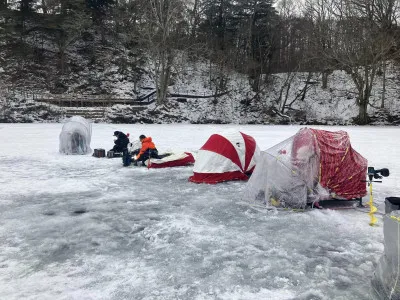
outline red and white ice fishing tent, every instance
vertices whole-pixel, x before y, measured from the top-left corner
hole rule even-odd
[[[259,154],[259,150],[253,137],[238,131],[232,131],[222,134],[213,134],[201,148],[198,152],[193,170],[195,174],[188,179],[192,182],[213,184],[225,181],[236,180],[247,180],[255,167],[256,159]]]

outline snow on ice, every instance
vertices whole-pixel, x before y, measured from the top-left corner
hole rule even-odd
[[[164,169],[124,168],[120,159],[100,159],[89,156],[68,156],[58,153],[58,137],[63,124],[0,124],[0,279],[0,299],[219,299],[223,300],[250,299],[369,299],[370,280],[377,261],[383,252],[382,221],[377,228],[368,226],[369,217],[366,213],[354,210],[341,211],[315,210],[302,213],[288,212],[273,212],[253,207],[241,199],[245,182],[232,182],[215,185],[200,185],[188,182],[192,167]],[[91,147],[110,149],[113,144],[113,131],[118,130],[130,133],[132,138],[143,134],[152,136],[159,151],[197,151],[212,133],[232,128],[238,129],[254,137],[262,151],[295,134],[300,126],[168,125],[128,125],[94,124]],[[379,211],[383,210],[384,197],[400,195],[400,170],[399,129],[394,127],[315,127],[330,130],[344,129],[349,132],[353,147],[369,160],[369,166],[390,168],[391,176],[374,185],[375,197]]]

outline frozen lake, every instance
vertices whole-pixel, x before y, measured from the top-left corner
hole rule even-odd
[[[383,251],[382,221],[378,214],[378,227],[368,227],[369,217],[366,213],[354,210],[315,210],[301,213],[287,212],[273,213],[244,204],[241,197],[245,182],[233,182],[216,185],[200,185],[188,182],[187,178],[193,174],[191,167],[164,169],[124,168],[120,159],[99,159],[89,156],[63,156],[58,153],[58,137],[63,124],[0,124],[0,299],[194,299],[199,300],[274,299],[308,300],[327,299],[368,299],[371,279],[375,265]],[[109,150],[113,144],[113,131],[118,130],[129,132],[136,139],[141,133],[152,137],[159,151],[197,151],[211,134],[230,128],[236,128],[254,137],[262,151],[296,133],[300,126],[170,125],[128,125],[94,124],[91,147]],[[369,160],[369,165],[377,168],[388,167],[392,174],[380,184],[374,184],[375,199],[381,212],[385,196],[400,196],[400,150],[399,127],[313,127],[330,130],[344,129],[349,132],[353,147]]]

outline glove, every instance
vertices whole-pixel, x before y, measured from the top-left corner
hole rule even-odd
[[[133,159],[136,160],[138,159],[138,155],[134,155]]]

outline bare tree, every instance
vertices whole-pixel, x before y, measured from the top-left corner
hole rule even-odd
[[[141,33],[144,42],[152,60],[153,72],[156,85],[157,97],[157,104],[162,105],[166,103],[167,95],[171,77],[171,73],[174,61],[174,50],[178,37],[178,29],[179,23],[182,17],[183,5],[182,0],[145,0],[147,5],[145,5],[145,21],[144,28]]]
[[[332,73],[336,62],[327,60],[324,54],[327,50],[332,48],[334,41],[335,23],[334,16],[331,14],[329,9],[332,5],[332,0],[305,0],[303,7],[305,20],[308,19],[311,26],[307,28],[308,30],[305,34],[309,36],[309,41],[307,55],[315,70],[321,73],[322,81],[322,88],[325,89],[328,87],[328,77]]]
[[[400,4],[398,0],[378,0],[373,2],[374,6],[374,16],[378,24],[382,31],[385,31],[390,34],[395,35],[396,30],[393,29],[397,26],[397,21],[399,17],[399,6]],[[381,104],[381,108],[385,108],[386,88],[386,76],[387,64],[386,60],[383,60],[381,68],[382,72],[382,85]],[[388,58],[392,58],[394,56],[390,54]],[[395,39],[398,39],[398,37],[394,36]]]
[[[359,109],[358,116],[358,122],[361,124],[368,124],[368,116],[367,111],[372,89],[376,76],[378,70],[381,66],[383,61],[389,57],[394,47],[394,39],[390,32],[382,27],[377,18],[377,1],[390,1],[388,0],[316,0],[313,2],[308,2],[309,6],[308,15],[314,22],[314,44],[320,44],[322,38],[329,37],[329,42],[323,47],[316,47],[319,55],[327,66],[333,69],[339,68],[346,71],[351,77],[358,92],[357,103]],[[320,26],[325,26],[324,30],[320,30]],[[320,14],[322,11],[324,14],[322,19]]]
[[[196,39],[198,27],[199,27],[201,15],[203,13],[204,7],[204,6],[201,0],[193,0],[191,4],[192,5],[188,5],[189,18],[190,30],[190,35],[193,42]]]

